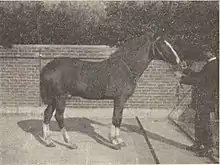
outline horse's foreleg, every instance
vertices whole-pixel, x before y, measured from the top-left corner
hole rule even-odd
[[[125,146],[125,144],[121,138],[120,137],[120,127],[121,125],[123,112],[124,104],[126,100],[122,97],[121,98],[115,99],[114,102],[114,109],[113,113],[112,122],[113,125],[111,126],[110,133],[110,138],[111,142],[115,145]]]
[[[65,128],[64,121],[64,116],[65,104],[66,100],[65,102],[65,97],[60,97],[57,102],[56,109],[55,118],[58,124],[61,131],[61,133],[63,137],[65,142],[70,144],[70,142],[68,134]],[[78,147],[74,144],[73,146],[71,143],[71,146],[68,146],[73,149],[73,148],[77,148]]]
[[[55,109],[55,103],[50,104],[52,105],[48,105],[44,112],[44,116],[43,127],[43,139],[47,144],[45,145],[52,147],[56,146],[55,145],[51,140],[50,138],[50,134],[49,123],[52,117],[53,113]]]

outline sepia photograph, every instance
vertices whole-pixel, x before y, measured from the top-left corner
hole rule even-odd
[[[144,0],[128,1],[107,1],[81,0],[71,1],[45,0],[43,1],[0,1],[0,165],[56,165],[125,164],[219,164],[219,1],[193,1],[189,0],[175,1]]]

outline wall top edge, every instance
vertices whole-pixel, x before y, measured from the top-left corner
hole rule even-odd
[[[21,44],[14,44],[12,45],[12,49],[14,48],[33,47],[39,48],[50,47],[59,47],[57,48],[62,47],[60,48],[65,47],[70,47],[75,48],[79,47],[84,48],[105,48],[112,49],[116,49],[116,47],[112,47],[105,45],[51,45],[31,44],[26,45],[24,44],[25,45]],[[2,44],[1,46],[0,44],[0,48],[3,48]],[[11,48],[9,48],[7,49],[11,49]]]

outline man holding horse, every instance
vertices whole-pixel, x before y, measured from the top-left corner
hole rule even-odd
[[[180,82],[180,83],[184,84],[191,85],[194,87],[194,91],[192,96],[193,104],[193,108],[196,112],[195,119],[195,144],[189,148],[193,151],[195,151],[197,156],[207,156],[212,153],[212,151],[211,147],[213,147],[212,137],[212,133],[210,125],[210,113],[215,111],[216,107],[217,104],[218,106],[218,89],[219,79],[218,74],[219,76],[218,67],[218,60],[210,51],[206,49],[204,52],[205,57],[207,61],[207,62],[204,66],[200,72],[195,72],[190,69],[186,69],[182,72],[186,75],[181,74],[180,72],[176,72],[176,75]]]

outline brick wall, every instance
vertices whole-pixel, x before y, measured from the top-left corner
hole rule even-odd
[[[56,57],[77,57],[86,60],[99,61],[107,58],[116,49],[105,46],[63,45],[14,45],[12,49],[5,49],[0,46],[0,85],[0,104],[3,106],[40,106],[41,104],[39,90],[39,70],[49,61]],[[170,108],[178,101],[175,95],[176,91],[176,81],[167,64],[162,61],[155,60],[151,62],[149,66],[145,71],[138,83],[138,85],[134,94],[127,102],[126,107],[143,108],[162,108],[160,109]],[[68,106],[88,108],[86,107],[112,107],[112,101],[107,100],[103,101],[91,100],[86,100],[76,97],[71,99],[67,103]],[[190,87],[186,86],[184,90]],[[41,53],[41,58],[38,57]]]

